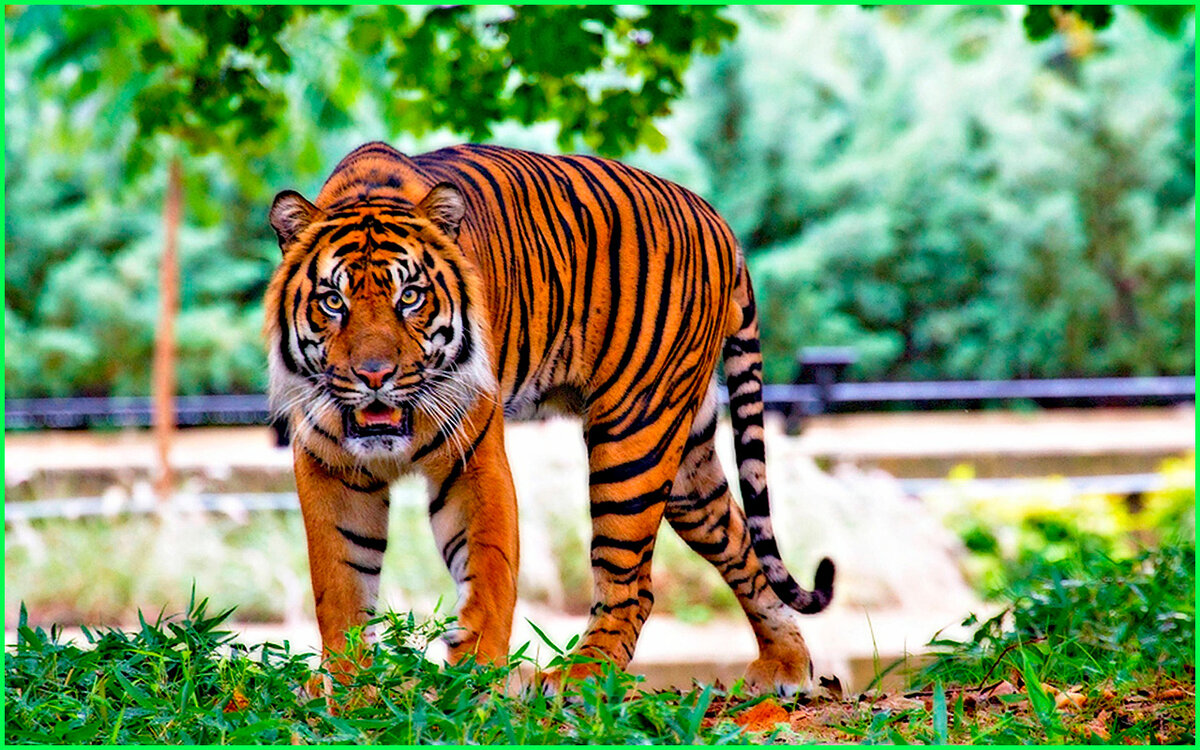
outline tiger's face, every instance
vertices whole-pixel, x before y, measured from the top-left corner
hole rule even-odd
[[[267,295],[267,336],[269,341],[270,385],[273,407],[291,415],[294,435],[319,450],[332,442],[359,459],[404,458],[412,446],[416,418],[440,425],[460,418],[475,398],[487,392],[491,381],[475,307],[473,273],[455,242],[466,207],[460,193],[450,184],[441,184],[416,206],[393,200],[363,202],[323,211],[289,190],[276,197],[270,216],[284,255]]]

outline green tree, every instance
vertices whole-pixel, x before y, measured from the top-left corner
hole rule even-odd
[[[1175,36],[1164,34],[1140,13],[1118,7],[1086,57],[1066,63],[1062,38],[1030,44],[1020,14],[1004,8],[744,9],[738,43],[696,70],[696,95],[680,102],[678,132],[692,144],[690,158],[641,156],[646,166],[688,176],[732,223],[749,255],[763,312],[767,378],[778,381],[791,378],[797,348],[814,344],[854,345],[859,351],[858,378],[999,378],[1192,372],[1194,355],[1194,208],[1191,59],[1193,24],[1187,19]]]
[[[5,8],[7,66],[6,378],[8,395],[146,393],[153,342],[155,281],[161,219],[146,209],[170,193],[165,166],[177,158],[184,185],[179,381],[182,392],[262,390],[258,301],[276,255],[263,216],[272,191],[325,170],[349,147],[369,138],[408,139],[447,132],[483,141],[502,122],[556,126],[558,142],[614,154],[639,144],[662,145],[654,119],[668,113],[694,55],[715,51],[736,29],[716,7],[639,8],[586,6],[406,9],[391,7],[214,6],[58,7]]]

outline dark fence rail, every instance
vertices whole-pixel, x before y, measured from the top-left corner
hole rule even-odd
[[[1042,402],[1091,400],[1098,404],[1195,401],[1195,376],[1168,377],[1096,378],[1001,381],[938,381],[765,385],[763,398],[769,408],[807,415],[821,413],[838,404],[864,404],[1033,400]],[[78,428],[105,426],[145,426],[151,423],[151,400],[145,397],[9,399],[5,401],[5,429]],[[176,400],[177,420],[181,426],[269,424],[270,418],[266,395],[182,396]]]
[[[1094,378],[997,381],[930,381],[908,382],[834,383],[825,388],[824,398],[819,385],[764,385],[764,400],[768,405],[783,406],[813,403],[883,403],[945,401],[1065,400],[1128,401],[1169,400],[1186,401],[1195,399],[1195,378],[1191,376],[1168,377]]]
[[[5,429],[52,428],[63,429],[102,426],[145,426],[151,424],[152,404],[150,397],[83,397],[79,398],[5,399]],[[177,423],[183,426],[268,424],[269,412],[267,397],[262,394],[182,396],[176,399]]]

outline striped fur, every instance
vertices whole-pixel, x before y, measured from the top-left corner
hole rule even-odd
[[[808,654],[790,612],[820,612],[832,595],[833,565],[822,560],[813,592],[801,588],[782,565],[772,533],[766,491],[757,317],[746,267],[729,228],[706,202],[678,185],[612,161],[584,156],[550,156],[474,144],[408,157],[379,142],[353,151],[338,164],[313,204],[290,190],[278,195],[270,215],[284,255],[267,292],[266,323],[273,403],[293,424],[298,485],[308,536],[317,613],[327,651],[344,648],[344,633],[372,608],[386,536],[387,483],[403,472],[420,472],[431,481],[430,515],[435,537],[460,591],[459,628],[448,636],[453,658],[503,659],[508,646],[517,568],[516,503],[503,444],[503,420],[552,410],[581,416],[589,459],[595,604],[578,651],[627,664],[651,606],[650,561],[662,518],[723,573],[751,620],[762,652],[748,673],[752,683],[787,691],[806,688],[812,675]],[[714,372],[722,353],[729,389],[745,515],[733,501],[711,445],[717,416]]]

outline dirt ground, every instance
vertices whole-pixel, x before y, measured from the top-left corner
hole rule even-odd
[[[1004,413],[939,413],[831,416],[813,419],[799,438],[783,435],[780,420],[768,420],[768,464],[775,526],[789,564],[804,581],[821,556],[828,555],[838,563],[838,594],[828,611],[802,619],[817,675],[837,676],[850,692],[864,689],[878,669],[905,657],[915,666],[922,648],[936,633],[953,636],[966,613],[987,611],[962,577],[959,544],[927,506],[905,495],[893,477],[878,466],[901,459],[971,462],[992,461],[1019,476],[1023,460],[1034,458],[1060,463],[1079,455],[1099,460],[1097,473],[1104,473],[1104,457],[1134,454],[1159,457],[1194,450],[1195,412],[1191,407]],[[522,584],[546,588],[551,604],[562,578],[537,556],[568,522],[586,531],[586,458],[577,423],[561,420],[509,425],[506,440],[522,510]],[[155,454],[147,431],[9,433],[5,442],[5,484],[11,490],[43,477],[98,473],[119,492],[144,492]],[[646,624],[632,669],[647,675],[647,688],[686,687],[693,678],[731,683],[755,654],[755,642],[745,620],[718,620],[697,626],[657,613]],[[201,485],[250,469],[289,481],[291,450],[274,446],[267,428],[209,428],[181,430],[172,455],[176,467]],[[532,620],[560,645],[583,629],[585,619],[550,607],[521,603],[512,645],[539,641],[527,621]],[[246,642],[289,639],[297,649],[319,645],[314,622],[297,619],[280,625],[239,625]],[[723,423],[716,440],[723,467],[732,468],[732,435]],[[419,485],[396,485],[393,501],[422,503]],[[392,598],[392,607],[413,606]],[[896,687],[897,672],[884,687]]]

